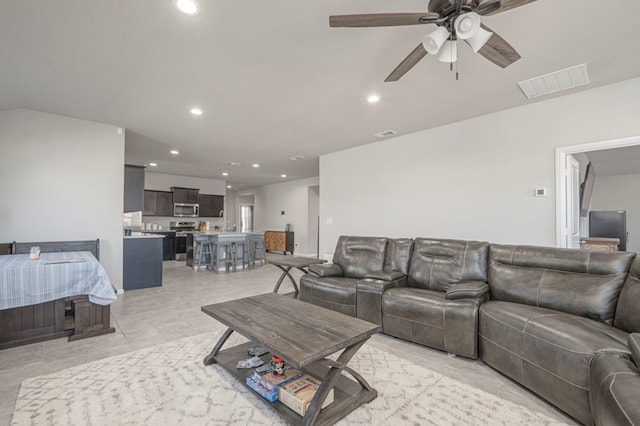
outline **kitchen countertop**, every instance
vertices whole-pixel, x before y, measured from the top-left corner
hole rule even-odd
[[[220,231],[186,231],[187,233],[191,233],[195,235],[213,235],[240,236],[256,234],[260,234],[261,235],[265,233],[263,232],[258,231],[248,232],[230,232],[224,231],[218,230]]]
[[[125,239],[138,238],[165,238],[165,236],[163,235],[150,233],[142,232],[132,232],[130,236],[124,236]]]

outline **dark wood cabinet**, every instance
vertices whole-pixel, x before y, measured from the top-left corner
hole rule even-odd
[[[176,231],[144,231],[147,233],[151,233],[164,236],[162,244],[162,260],[176,260]]]
[[[145,190],[144,192],[143,215],[150,216],[173,216],[173,192]]]
[[[220,217],[220,213],[224,208],[224,196],[218,195],[199,194],[199,217]]]
[[[290,231],[266,231],[264,235],[264,243],[266,251],[279,251],[285,253],[290,252],[293,256],[294,246],[294,233]]]
[[[157,205],[156,203],[157,211],[157,216],[173,216],[173,194],[170,192],[158,191],[157,198]]]
[[[124,213],[128,212],[141,211],[143,208],[143,197],[145,178],[145,169],[143,166],[125,165],[124,176]]]
[[[172,187],[173,197],[174,203],[199,204],[199,189],[186,188],[176,187]]]

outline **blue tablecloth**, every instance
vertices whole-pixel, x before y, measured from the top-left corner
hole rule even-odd
[[[86,251],[74,252],[41,253],[39,260],[31,260],[28,254],[0,256],[0,310],[37,304],[76,295],[88,295],[89,301],[101,305],[108,305],[118,299],[104,269],[91,252]]]

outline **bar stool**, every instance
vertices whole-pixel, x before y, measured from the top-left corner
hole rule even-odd
[[[197,273],[201,265],[207,265],[207,255],[210,259],[212,256],[212,245],[210,240],[201,238],[195,237],[194,245],[193,268]]]
[[[211,259],[209,266],[209,270],[217,273],[219,272],[218,268],[221,261],[224,265],[225,271],[229,271],[231,267],[235,267],[235,259],[236,257],[234,251],[235,247],[232,241],[222,241],[219,240],[210,242],[212,252]]]
[[[250,265],[250,251],[249,242],[246,238],[241,240],[237,240],[233,242],[234,247],[232,249],[235,256],[234,261],[234,271],[237,271],[237,267],[241,266],[244,271],[246,265],[247,269]]]
[[[262,266],[262,264],[266,263],[266,253],[264,245],[264,241],[262,236],[253,236],[249,238],[250,246],[250,251],[251,267],[255,266],[256,261],[260,261]]]

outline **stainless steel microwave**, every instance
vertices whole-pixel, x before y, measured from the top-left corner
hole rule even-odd
[[[199,204],[175,203],[174,206],[174,217],[199,217]]]

